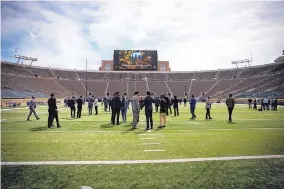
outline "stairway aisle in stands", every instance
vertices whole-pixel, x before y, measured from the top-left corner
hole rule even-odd
[[[103,99],[106,95],[106,93],[108,86],[108,82],[106,81],[92,81],[88,80],[87,82],[88,88],[87,86],[88,92],[88,93],[91,92],[95,97]]]
[[[108,80],[107,85],[105,91],[105,96],[106,96],[108,92],[109,84],[110,82]]]
[[[57,82],[55,78],[52,79],[54,83],[60,87],[64,92],[61,96],[62,97],[66,98],[64,97],[71,95],[72,93],[64,87]]]
[[[188,89],[191,83],[190,81],[182,82],[172,81],[174,82],[167,82],[168,85],[171,90],[172,91],[175,93],[173,94],[179,98],[184,98],[185,88],[186,85]],[[188,92],[187,90],[186,92]]]
[[[165,93],[172,91],[170,90],[169,90],[164,81],[151,81],[153,82],[149,82],[149,86],[151,90],[150,91],[156,95],[154,96],[159,96],[163,94],[167,94]]]
[[[110,92],[111,95],[116,92],[120,92],[121,97],[125,91],[126,92],[127,91],[127,87],[126,82],[111,82],[109,83],[108,92]]]
[[[216,84],[215,82],[206,92],[205,91],[203,97],[206,96],[206,97],[211,95],[210,94],[210,93],[220,81],[221,80],[216,80]]]
[[[164,82],[168,90],[168,91],[171,95],[172,97],[173,94],[171,90],[166,81]],[[167,93],[166,92],[166,94],[167,94]]]
[[[150,91],[149,84],[148,85],[148,80],[146,78],[146,82],[144,83],[146,83],[146,87],[147,91]]]

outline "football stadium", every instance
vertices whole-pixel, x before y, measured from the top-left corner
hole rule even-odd
[[[156,189],[221,188],[267,188],[280,189],[284,187],[284,50],[273,60],[264,64],[252,65],[252,58],[229,62],[231,68],[218,68],[210,70],[180,71],[173,69],[175,62],[161,59],[159,49],[144,50],[124,47],[109,52],[109,59],[100,61],[98,70],[88,69],[89,61],[83,62],[85,69],[76,69],[65,63],[64,68],[40,65],[41,57],[31,57],[25,54],[14,54],[12,59],[1,59],[1,188],[13,189],[26,188],[82,189],[129,188],[137,189],[152,188]]]

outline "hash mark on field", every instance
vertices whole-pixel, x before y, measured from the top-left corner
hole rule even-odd
[[[159,143],[143,143],[143,145],[157,145],[161,143]]]
[[[144,152],[159,152],[164,151],[166,150],[161,150],[157,149],[159,150],[144,150]]]
[[[155,139],[157,138],[139,138],[142,140],[146,140]]]
[[[155,135],[155,136],[159,135],[163,135],[161,134],[151,133],[153,134],[141,133],[143,134],[138,134],[138,135],[151,136]]]
[[[40,161],[20,162],[1,162],[1,166],[9,165],[13,166],[26,165],[101,165],[105,164],[109,165],[128,164],[144,164],[165,163],[173,163],[190,162],[194,162],[215,161],[219,161],[240,160],[261,159],[283,159],[284,155],[265,155],[261,156],[243,156],[223,157],[218,157],[198,158],[178,159],[171,159],[151,160],[130,160],[110,161]]]

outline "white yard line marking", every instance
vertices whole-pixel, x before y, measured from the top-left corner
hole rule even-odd
[[[155,139],[157,138],[139,138],[142,140],[148,140]]]
[[[158,150],[144,150],[144,152],[161,152],[166,150],[162,150],[156,149]]]
[[[133,133],[131,132],[136,133],[132,131],[103,131],[97,130],[91,131],[93,130],[86,131],[88,130],[82,131],[71,131],[65,130],[61,131],[56,129],[58,128],[53,128],[55,129],[44,131],[31,131],[25,130],[27,131],[22,130],[16,131],[7,131],[3,130],[0,132],[13,133],[28,133],[26,132],[33,133],[40,133],[38,132],[45,133],[62,133],[66,132],[66,133],[70,132],[87,133],[126,133],[124,132]],[[219,128],[214,129],[198,128],[196,129],[195,129],[177,130],[171,130],[167,129],[166,131],[173,131],[184,132],[201,131],[207,130],[211,131],[220,131],[225,130],[223,131],[230,130],[283,130],[284,128],[250,128],[228,129],[221,129],[223,128],[217,129]],[[139,138],[142,139],[157,139],[155,138]],[[163,133],[166,134],[171,134],[169,133]],[[154,135],[152,136],[156,136],[158,135]],[[35,128],[30,128],[33,129]]]
[[[80,189],[94,189],[88,186],[81,186]]]
[[[261,156],[243,156],[223,157],[218,157],[198,158],[178,159],[171,159],[151,160],[130,160],[110,161],[39,161],[19,162],[1,162],[1,166],[6,165],[18,166],[19,165],[100,165],[105,164],[109,165],[126,164],[145,164],[164,163],[168,163],[189,162],[194,162],[215,161],[219,161],[240,160],[261,159],[283,159],[284,155],[265,155]]]
[[[138,135],[151,136],[155,136],[159,135],[159,136],[163,134],[154,133],[150,134],[145,134],[141,133],[143,134],[138,134]]]
[[[143,145],[157,145],[161,143],[159,143],[143,143]]]
[[[2,119],[1,122],[7,121],[6,120],[6,119]]]

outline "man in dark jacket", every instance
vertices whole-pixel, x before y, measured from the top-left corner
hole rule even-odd
[[[115,125],[115,119],[116,117],[117,125],[119,125],[119,120],[120,110],[122,106],[122,102],[119,95],[120,95],[119,92],[116,92],[115,95],[115,97],[113,97],[112,102],[112,112],[113,110],[112,117],[112,124]]]
[[[274,99],[274,111],[277,111],[278,102],[277,99]]]
[[[170,108],[170,113],[172,113],[171,110],[171,103],[169,97],[165,96],[167,95],[165,94],[163,95],[165,100],[167,104],[166,113],[167,117],[169,115],[169,111],[168,111]]]
[[[82,97],[81,95],[79,99],[77,99],[77,118],[81,118],[82,106],[84,102],[82,98]]]
[[[57,106],[56,103],[56,99],[54,95],[54,94],[49,95],[52,97],[48,100],[48,110],[49,114],[48,119],[48,128],[54,127],[53,126],[53,124],[52,124],[55,117],[57,124],[57,128],[60,128],[61,127],[59,123],[58,114]]]
[[[178,101],[177,96],[174,96],[174,100],[173,98],[172,102],[174,109],[174,116],[177,116],[175,115],[179,116],[179,112],[178,108],[179,100]]]
[[[161,95],[160,98],[160,126],[157,128],[162,128],[166,127],[166,116],[167,104],[164,98],[164,95]]]
[[[75,98],[73,95],[72,99],[68,100],[68,107],[70,108],[71,112],[71,118],[75,118],[75,114],[76,110],[75,105]]]
[[[250,99],[252,98],[248,99],[249,109],[253,108],[252,107],[252,99]]]
[[[232,96],[232,94],[229,94],[229,98],[226,99],[226,104],[228,108],[229,116],[229,122],[232,122],[232,114],[235,104],[235,100]]]
[[[155,108],[157,114],[160,104],[160,98],[158,96],[155,100]]]
[[[145,97],[143,105],[141,107],[141,111],[144,106],[145,108],[145,114],[147,123],[146,130],[148,131],[152,129],[153,129],[153,120],[152,116],[153,108],[153,104],[155,100],[154,99],[151,95],[151,94],[148,90],[147,95],[146,97]],[[149,124],[150,121],[150,126]]]

